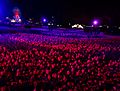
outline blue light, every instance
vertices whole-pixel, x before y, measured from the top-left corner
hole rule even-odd
[[[44,22],[48,21],[44,18],[43,21]]]
[[[0,0],[0,17],[4,17],[9,16],[11,12],[10,13],[11,9],[11,1],[9,0]]]
[[[2,10],[3,12],[3,2],[1,0],[0,5],[0,17],[4,16],[3,15]]]

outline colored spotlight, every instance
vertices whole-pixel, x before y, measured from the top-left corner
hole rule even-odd
[[[93,25],[98,25],[98,21],[96,20],[94,20],[93,23]]]
[[[43,21],[44,22],[48,21],[44,18]]]

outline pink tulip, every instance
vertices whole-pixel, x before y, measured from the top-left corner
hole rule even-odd
[[[67,71],[67,75],[71,74],[70,73],[70,71]]]
[[[84,71],[86,70],[82,69],[82,73],[86,72]]]

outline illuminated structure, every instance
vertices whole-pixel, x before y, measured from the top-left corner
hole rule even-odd
[[[13,11],[14,15],[12,20],[10,21],[16,23],[14,22],[18,23],[21,23],[22,21],[20,17],[20,10],[17,8],[16,7]]]
[[[84,29],[84,27],[83,26],[79,24],[76,24],[71,27],[73,28],[77,28]]]

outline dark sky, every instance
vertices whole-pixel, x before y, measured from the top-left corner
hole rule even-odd
[[[94,15],[94,14],[96,15],[100,13],[102,13],[106,15],[108,14],[119,13],[120,6],[119,3],[114,0],[115,1],[108,0],[110,1],[103,0],[105,1],[100,0],[102,1],[94,0],[11,0],[11,2],[13,5],[14,6],[18,6],[16,5],[20,6],[24,11],[24,9],[31,13],[31,12],[39,14],[57,14],[55,13],[62,14],[66,15],[69,14],[77,16],[75,15],[80,14],[86,15],[87,14]]]
[[[89,17],[107,17],[116,19],[117,20],[116,18],[119,18],[120,16],[120,7],[119,2],[118,2],[115,0],[98,0],[100,1],[96,0],[2,0],[7,7],[6,10],[8,7],[8,11],[13,11],[11,10],[15,7],[19,7],[23,16],[26,17],[31,17],[50,16],[54,16],[63,18],[66,17],[73,18],[77,18],[75,19],[82,17],[84,18]]]

